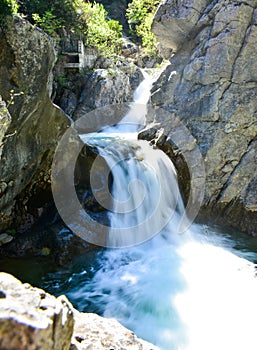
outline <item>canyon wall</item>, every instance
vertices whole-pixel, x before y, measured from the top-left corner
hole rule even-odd
[[[39,216],[45,204],[49,202],[51,198],[50,171],[53,154],[59,138],[70,124],[69,120],[62,110],[52,103],[50,97],[52,86],[52,80],[51,71],[56,59],[52,40],[43,32],[20,17],[15,17],[14,19],[10,18],[4,29],[0,30],[0,45],[1,49],[0,62],[0,93],[2,97],[0,115],[1,119],[0,146],[0,232],[11,226],[16,227],[23,225],[24,229]]]
[[[188,129],[196,142],[190,151],[195,153],[195,148],[199,147],[205,166],[205,192],[199,218],[237,228],[251,234],[257,234],[257,60],[257,1],[203,0],[166,0],[161,3],[155,16],[153,29],[163,47],[173,50],[169,65],[153,87],[151,101],[155,108],[155,116],[149,121],[148,132],[148,139],[157,138],[157,130],[163,129],[165,137],[159,140],[159,146],[167,150],[172,146],[168,143],[174,120],[178,118]],[[185,163],[178,171],[181,179],[185,181],[187,172]],[[169,118],[163,119],[159,110],[169,112]]]

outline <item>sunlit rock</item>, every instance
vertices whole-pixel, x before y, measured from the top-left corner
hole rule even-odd
[[[223,0],[215,1],[186,0],[181,2],[166,0],[160,6],[157,12],[153,26],[153,30],[164,47],[172,48],[176,53],[170,60],[170,64],[154,85],[152,91],[152,102],[156,108],[161,107],[171,112],[185,124],[195,138],[204,158],[206,170],[205,196],[202,213],[205,220],[209,219],[238,228],[249,233],[256,234],[257,220],[257,189],[255,185],[257,177],[257,147],[256,143],[257,131],[256,115],[257,107],[256,45],[257,1],[227,1]],[[156,130],[163,128],[164,134],[168,136],[172,120],[161,121],[157,111],[155,120]],[[159,144],[167,153],[170,148],[164,137]],[[178,170],[182,177],[186,165]]]

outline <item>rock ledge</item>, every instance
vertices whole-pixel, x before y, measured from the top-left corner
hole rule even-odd
[[[0,350],[34,350],[38,349],[43,350],[126,350],[158,350],[158,348],[136,337],[134,333],[119,324],[116,320],[103,318],[95,314],[87,313],[81,313],[74,309],[65,296],[60,296],[56,298],[41,289],[32,287],[28,284],[24,284],[11,275],[4,273],[0,273]]]

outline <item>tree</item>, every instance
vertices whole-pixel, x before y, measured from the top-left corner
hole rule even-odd
[[[157,40],[155,36],[151,31],[151,27],[154,15],[159,4],[160,4],[160,0],[133,0],[128,6],[127,13],[128,22],[130,27],[130,32],[133,38],[137,41],[141,43],[144,49],[146,54],[151,55],[158,55],[157,48]]]

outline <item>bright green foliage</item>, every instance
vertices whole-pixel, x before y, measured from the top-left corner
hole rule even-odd
[[[19,5],[16,0],[0,0],[0,23],[2,24],[4,21],[6,17],[6,16],[16,14],[18,10],[19,6]]]
[[[84,2],[83,0],[47,0],[43,1],[39,0],[22,0],[21,12],[28,16],[31,21],[52,36],[56,35],[61,28],[64,28],[75,33],[84,39],[86,46],[95,47],[101,52],[107,55],[111,55],[119,52],[120,40],[122,33],[122,27],[118,21],[110,20],[107,19],[107,13],[102,5],[97,3]]]
[[[138,41],[140,41],[144,50],[147,55],[157,55],[157,41],[155,35],[151,31],[151,27],[154,15],[159,4],[160,4],[160,0],[134,0],[128,5],[127,14],[128,21],[130,28],[130,32],[133,37]]]
[[[32,17],[36,25],[41,28],[46,32],[51,35],[54,35],[58,29],[59,29],[62,27],[62,23],[60,19],[59,19],[53,14],[53,10],[51,9],[47,11],[40,17],[38,13],[32,14]]]
[[[81,8],[81,18],[82,22],[86,23],[86,27],[84,31],[85,37],[85,43],[87,46],[96,47],[100,51],[106,54],[111,55],[119,52],[120,40],[122,33],[122,27],[118,21],[112,20],[107,20],[107,13],[102,4],[97,4],[85,3]]]
[[[23,0],[19,11],[26,15],[27,15],[29,20],[37,25],[47,32],[48,34],[52,34],[56,31],[62,27],[72,28],[76,22],[77,14],[75,1],[69,0],[52,0],[54,1],[46,0],[43,1],[39,0]]]

